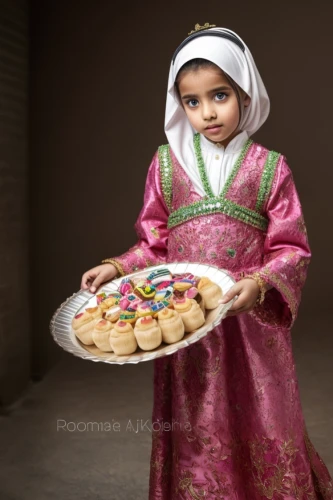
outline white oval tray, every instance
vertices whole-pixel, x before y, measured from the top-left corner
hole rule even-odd
[[[62,304],[54,314],[50,323],[50,329],[55,342],[65,350],[76,356],[92,361],[114,364],[137,363],[151,360],[171,354],[199,340],[220,323],[235,299],[210,311],[206,311],[206,320],[204,325],[195,331],[185,334],[183,339],[173,344],[167,344],[163,343],[157,348],[152,351],[143,351],[139,347],[135,353],[125,356],[118,356],[113,353],[107,353],[100,351],[95,345],[87,346],[81,343],[75,334],[71,326],[73,317],[81,311],[88,307],[93,307],[97,305],[96,295],[84,290],[80,290]],[[224,294],[235,284],[235,280],[225,271],[214,266],[198,263],[180,262],[182,263],[169,263],[150,267],[126,276],[131,277],[147,276],[154,270],[162,268],[168,268],[172,274],[191,273],[197,276],[204,276],[208,277],[222,288]],[[104,291],[107,293],[117,290],[123,278],[118,278],[103,285],[97,292],[98,294]]]

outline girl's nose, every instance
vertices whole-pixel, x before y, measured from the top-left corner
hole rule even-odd
[[[211,103],[203,103],[202,106],[202,115],[204,120],[209,120],[213,118],[216,118],[216,112],[213,104]]]

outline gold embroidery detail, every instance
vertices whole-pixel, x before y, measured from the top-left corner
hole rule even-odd
[[[102,262],[102,264],[107,263],[113,264],[116,269],[117,269],[118,273],[119,276],[123,276],[126,274],[123,268],[121,263],[114,259],[110,258],[111,259],[104,259]]]
[[[160,235],[158,229],[154,227],[152,227],[151,226],[150,231],[155,238],[158,239],[160,238]]]
[[[190,35],[199,31],[204,30],[211,28],[216,27],[216,25],[211,25],[207,22],[202,26],[201,27],[199,23],[195,24],[195,29],[191,31],[191,32],[187,34]]]

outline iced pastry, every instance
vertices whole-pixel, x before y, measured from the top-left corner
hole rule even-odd
[[[116,355],[127,355],[131,354],[135,352],[137,348],[137,343],[132,326],[128,323],[123,321],[118,321],[114,326],[110,334],[110,343],[112,348]]]
[[[122,312],[122,310],[120,306],[118,305],[114,305],[108,310],[104,313],[104,317],[105,319],[114,323],[114,322],[118,321]]]
[[[100,305],[101,302],[107,298],[107,296],[105,292],[103,292],[101,293],[96,295],[97,305]]]
[[[204,314],[205,314],[205,306],[203,298],[197,288],[193,287],[186,291],[185,295],[187,298],[196,300],[198,303]]]
[[[170,344],[174,343],[182,339],[184,335],[185,331],[184,324],[180,316],[177,311],[170,309],[165,309],[158,313],[158,323],[160,327],[162,334],[162,339],[164,343]]]
[[[105,311],[117,303],[117,298],[113,296],[109,296],[109,297],[102,301],[99,306],[103,311]]]
[[[151,304],[146,302],[142,302],[144,303],[139,304],[137,308],[137,316],[140,317],[151,316],[156,313],[154,313],[151,308]]]
[[[92,336],[94,343],[101,351],[106,352],[112,352],[112,348],[110,342],[110,335],[113,325],[110,321],[103,319],[96,323],[93,331]]]
[[[127,298],[126,296],[125,296],[121,298],[119,302],[119,305],[122,310],[126,310],[130,303],[130,302]]]
[[[133,289],[131,282],[129,278],[123,278],[120,284],[119,289],[120,293],[123,295],[130,293],[134,290]]]
[[[221,287],[206,277],[202,277],[199,282],[197,287],[204,300],[205,308],[209,310],[214,309],[218,306],[218,301],[222,298],[223,294]]]
[[[134,328],[134,333],[137,341],[140,348],[146,351],[152,350],[156,348],[161,344],[162,340],[162,333],[157,321],[150,316],[144,317],[138,319]]]
[[[151,282],[154,285],[158,285],[159,283],[172,280],[172,276],[170,272],[167,268],[162,268],[162,269],[154,271],[148,275],[147,280]]]
[[[121,312],[120,317],[119,316],[120,321],[125,322],[132,324],[134,324],[135,323],[137,318],[136,311],[134,310],[126,310]]]
[[[152,285],[146,284],[140,284],[135,287],[134,292],[140,299],[144,300],[148,300],[153,298],[156,292],[156,288]]]
[[[174,290],[177,291],[184,292],[192,287],[193,287],[193,282],[188,280],[184,280],[180,281],[176,281],[173,285]]]
[[[174,301],[174,308],[180,315],[185,327],[185,332],[191,332],[197,329],[202,326],[205,322],[205,318],[203,313],[198,303],[193,299],[184,298],[176,301]]]

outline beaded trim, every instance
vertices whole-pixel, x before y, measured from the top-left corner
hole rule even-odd
[[[171,212],[168,221],[168,227],[169,229],[201,215],[208,215],[216,213],[223,213],[255,227],[261,230],[266,231],[268,227],[269,220],[259,213],[268,197],[273,180],[275,171],[280,155],[274,151],[269,151],[264,167],[259,187],[255,210],[239,205],[226,198],[226,196],[254,140],[248,139],[243,148],[219,196],[215,196],[211,188],[209,180],[207,175],[201,150],[200,138],[200,134],[196,133],[193,139],[198,168],[206,195],[204,199],[195,202],[190,205],[182,207],[172,212],[172,173],[173,169],[169,145],[160,146],[158,150],[161,173],[161,181],[163,194],[166,204]]]
[[[217,213],[222,213],[233,217],[262,230],[266,230],[268,226],[268,219],[256,212],[246,207],[241,206],[227,199],[218,197],[212,197],[214,198],[205,199],[195,202],[190,205],[182,207],[171,213],[168,219],[168,228],[171,228],[201,215],[207,215]]]
[[[270,192],[275,172],[276,167],[280,157],[280,154],[274,151],[269,151],[264,167],[262,175],[255,208],[256,211],[259,212],[262,210]]]
[[[196,133],[193,138],[194,148],[195,153],[197,161],[198,168],[203,185],[205,191],[208,198],[216,198],[213,192],[207,175],[201,150],[200,138],[200,134]],[[251,139],[248,139],[244,145],[240,154],[225,184],[223,189],[218,197],[224,197],[229,189],[241,166],[243,161],[247,154],[249,149],[253,142]]]
[[[170,211],[172,210],[172,183],[173,167],[171,158],[169,144],[163,145],[158,148],[159,165],[160,165],[161,179],[162,190],[165,202],[167,206]]]

